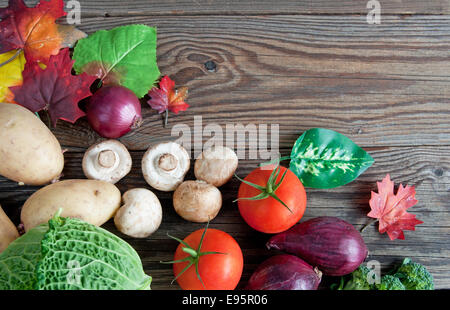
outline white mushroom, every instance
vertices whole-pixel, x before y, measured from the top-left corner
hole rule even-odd
[[[197,179],[202,180],[217,187],[222,186],[230,180],[238,167],[238,158],[235,152],[231,148],[220,146],[213,146],[200,154],[195,163],[194,172]]]
[[[173,191],[183,182],[184,178],[190,167],[190,157],[186,150],[180,145],[174,142],[168,142],[159,144],[148,149],[142,160],[142,168],[144,177],[147,183],[156,189],[163,191]]]
[[[89,179],[99,180],[108,182],[114,184],[116,183],[130,172],[132,164],[131,156],[125,146],[117,140],[107,140],[92,146],[85,152],[82,165],[85,176]]]
[[[127,191],[122,198],[124,204],[117,212],[114,218],[114,223],[119,231],[129,236],[137,238],[144,238],[149,236],[159,228],[162,220],[162,208],[160,202],[155,194],[149,190],[142,188],[138,188]]]
[[[220,210],[222,205],[222,199],[221,192],[214,186],[203,181],[196,180],[198,181],[185,181],[175,190],[173,197],[173,205],[175,210],[180,216],[189,221],[201,223],[209,221],[215,218]]]

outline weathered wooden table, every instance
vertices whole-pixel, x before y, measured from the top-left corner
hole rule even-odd
[[[183,123],[193,127],[194,116],[202,116],[203,126],[215,122],[225,128],[225,124],[280,124],[280,153],[287,155],[298,136],[311,127],[323,127],[339,131],[367,150],[375,158],[375,164],[352,184],[330,190],[307,189],[308,205],[304,219],[325,215],[342,217],[360,229],[368,220],[370,192],[376,189],[376,182],[389,173],[395,182],[416,186],[419,203],[411,209],[424,224],[418,225],[415,232],[406,231],[406,240],[390,241],[386,234],[380,235],[375,224],[362,234],[370,251],[370,259],[378,260],[385,271],[408,256],[427,266],[435,278],[436,289],[450,288],[450,216],[450,0],[429,0],[381,1],[381,23],[373,25],[367,23],[367,1],[296,0],[263,1],[212,0],[156,1],[82,0],[81,5],[81,24],[77,27],[88,33],[123,25],[139,23],[158,27],[158,63],[162,74],[170,76],[179,84],[190,88],[190,110],[170,117],[169,128],[163,128],[161,116],[143,105],[144,126],[120,139],[130,150],[134,161],[131,173],[117,185],[123,191],[137,187],[148,187],[141,174],[140,159],[149,145],[171,139],[172,126]],[[173,276],[171,267],[158,262],[172,259],[177,243],[167,237],[167,232],[180,237],[204,226],[184,221],[173,210],[170,193],[157,193],[163,203],[164,217],[160,230],[148,239],[134,239],[123,236],[140,253],[146,272],[153,277],[152,289],[179,289],[176,284],[170,285]],[[264,245],[270,236],[256,232],[244,223],[234,202],[240,182],[234,180],[221,188],[224,198],[223,209],[210,226],[226,231],[236,238],[244,252],[245,266],[240,288],[244,285],[257,265],[272,254]],[[60,121],[53,132],[67,151],[64,178],[84,178],[80,164],[85,148],[102,139],[89,128],[86,120],[82,119],[73,125]],[[0,177],[0,202],[12,218],[18,223],[21,204],[38,188],[19,185]],[[259,160],[241,160],[237,174],[244,176],[257,166]],[[110,221],[104,227],[118,234]],[[7,0],[0,0],[0,6],[6,6]],[[30,6],[37,1],[26,1]]]

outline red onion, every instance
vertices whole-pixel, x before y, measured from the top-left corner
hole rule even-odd
[[[120,86],[103,87],[92,96],[86,107],[86,112],[89,124],[98,134],[106,138],[118,138],[126,134],[130,131],[140,126],[142,122],[141,109],[141,105],[135,94],[127,88]]]
[[[345,221],[335,217],[318,217],[296,225],[290,229],[271,238],[267,244],[268,249],[273,248],[297,255],[313,266],[318,268],[322,271],[324,275],[336,276],[340,276],[348,274],[352,272],[364,261],[368,254],[368,251],[363,239],[358,231],[352,225]]]
[[[249,290],[316,290],[320,284],[321,278],[321,272],[316,269],[314,269],[308,264],[296,256],[284,254],[271,257],[259,265],[251,277],[246,288]]]

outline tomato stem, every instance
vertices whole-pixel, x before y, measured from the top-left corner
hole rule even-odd
[[[293,213],[291,209],[277,196],[275,192],[281,185],[287,173],[288,169],[286,169],[281,178],[277,184],[277,180],[281,171],[281,168],[278,161],[277,168],[273,169],[271,175],[270,175],[265,187],[253,183],[240,178],[240,177],[235,174],[235,177],[240,181],[244,183],[261,191],[261,193],[253,197],[249,197],[239,198],[233,201],[235,202],[242,200],[262,200],[271,197],[276,200],[289,210],[289,212]]]
[[[183,245],[182,251],[190,255],[179,260],[164,262],[161,261],[160,263],[167,264],[173,264],[185,262],[189,262],[185,268],[172,280],[171,285],[186,271],[195,264],[195,269],[197,277],[201,283],[204,288],[206,288],[199,273],[199,261],[201,256],[214,254],[218,254],[227,255],[227,253],[215,252],[201,252],[201,250],[206,232],[209,226],[209,220],[203,232],[198,246],[196,250],[194,249],[188,244],[184,241],[168,234],[167,233],[168,237],[177,241]]]

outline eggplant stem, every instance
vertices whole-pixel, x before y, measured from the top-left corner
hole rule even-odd
[[[379,221],[379,219],[373,219],[370,221],[362,227],[360,231],[361,233],[369,226]]]

